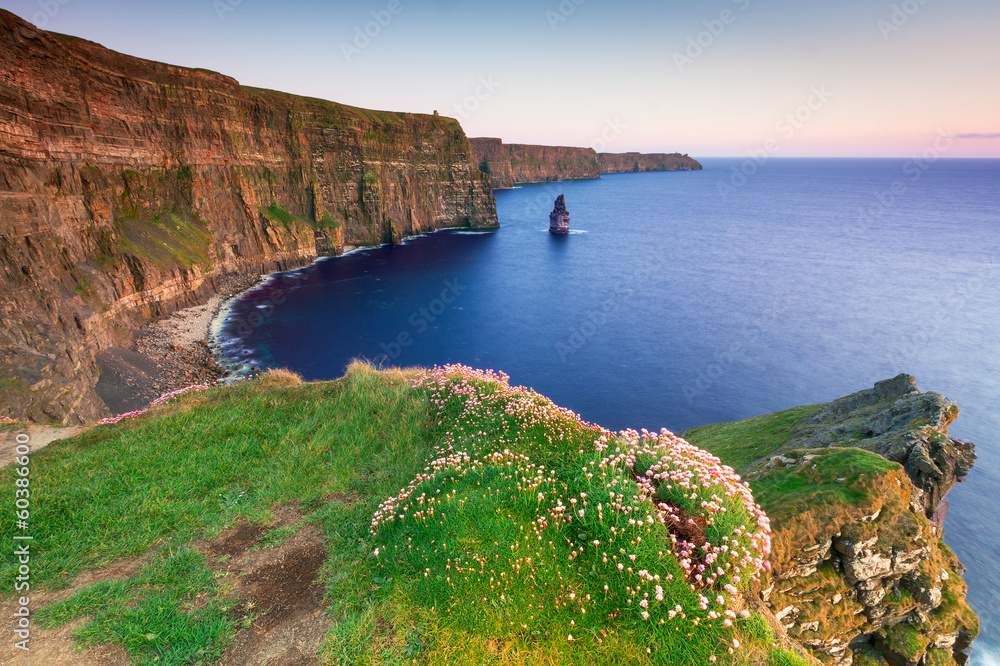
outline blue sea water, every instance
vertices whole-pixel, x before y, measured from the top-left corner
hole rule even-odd
[[[682,429],[835,399],[902,372],[916,376],[919,388],[943,393],[963,409],[950,434],[976,442],[979,459],[968,480],[951,492],[945,538],[968,568],[969,599],[983,621],[973,664],[994,664],[1000,647],[1000,450],[1000,160],[871,160],[772,159],[746,178],[735,175],[741,160],[704,160],[704,171],[608,175],[596,180],[540,185],[496,192],[501,229],[488,233],[448,231],[320,262],[300,271],[280,275],[234,304],[221,336],[230,357],[259,365],[290,367],[309,379],[335,379],[353,357],[394,365],[430,365],[456,362],[508,372],[513,383],[530,386],[587,419],[609,428]],[[565,194],[574,233],[560,238],[547,233],[548,215],[557,194]]]

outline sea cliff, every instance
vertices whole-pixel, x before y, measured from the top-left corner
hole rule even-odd
[[[592,178],[598,178],[603,173],[615,173],[645,171],[689,170],[701,170],[701,165],[689,156],[680,154],[598,153],[592,148],[514,144],[504,143],[500,138],[471,138],[470,142],[475,162],[483,172],[491,175],[493,188],[509,188],[517,184]]]
[[[655,171],[690,170],[702,170],[702,165],[692,158],[685,154],[674,153],[666,154],[661,153],[653,154],[644,154],[635,152],[627,153],[599,153],[598,157],[602,173],[617,173]]]
[[[601,170],[597,154],[592,148],[514,144],[507,144],[496,138],[470,138],[474,159],[480,170],[492,177],[493,188],[508,188],[520,183],[530,183],[574,179],[596,178],[600,176]]]
[[[108,412],[93,390],[99,375],[95,352],[122,342],[134,324],[207,298],[224,274],[293,268],[350,246],[378,244],[445,227],[494,228],[498,223],[489,179],[476,168],[467,139],[457,120],[438,116],[366,110],[320,100],[242,86],[235,79],[207,70],[183,68],[127,56],[82,39],[43,31],[0,9],[0,202],[0,400],[6,416],[64,423],[91,420]]]
[[[965,600],[964,567],[943,540],[945,494],[970,471],[975,459],[974,444],[950,437],[947,431],[960,409],[939,393],[918,391],[913,376],[902,374],[826,404],[797,408],[740,422],[697,427],[684,434],[692,443],[710,449],[746,475],[757,499],[768,513],[773,530],[770,579],[760,586],[759,595],[775,626],[808,648],[823,663],[839,666],[870,665],[967,664],[979,629],[978,619]]]

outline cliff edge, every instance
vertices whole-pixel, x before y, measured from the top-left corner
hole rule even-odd
[[[933,519],[949,489],[970,471],[975,459],[973,443],[949,437],[948,428],[960,412],[957,405],[938,393],[918,391],[913,376],[901,374],[894,378],[876,383],[873,388],[858,392],[831,402],[803,419],[793,429],[790,438],[777,453],[793,449],[811,449],[835,446],[865,449],[902,465],[913,487],[911,506]],[[938,523],[943,522],[943,515],[938,515]]]
[[[456,120],[438,116],[366,110],[320,100],[242,86],[236,80],[214,72],[173,66],[124,55],[82,39],[42,31],[5,10],[0,14],[0,229],[0,393],[1,415],[67,424],[90,420],[108,413],[93,389],[99,375],[94,353],[123,342],[133,324],[206,299],[224,274],[293,268],[354,245],[374,245],[445,227],[494,228],[498,223],[489,178],[476,168],[466,136]]]
[[[770,580],[760,588],[762,604],[771,611],[774,625],[808,648],[822,663],[838,666],[967,664],[980,623],[965,599],[964,567],[943,540],[944,496],[971,468],[975,459],[973,444],[948,437],[948,427],[959,413],[958,407],[939,393],[918,391],[912,376],[903,374],[827,404],[796,408],[735,423],[704,426],[683,433],[692,443],[706,448],[745,473],[758,500],[770,517],[773,530]]]

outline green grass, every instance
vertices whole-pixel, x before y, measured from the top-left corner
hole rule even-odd
[[[268,548],[280,545],[284,543],[293,536],[298,530],[297,525],[285,525],[269,531],[261,538],[259,547]]]
[[[84,645],[108,643],[124,646],[138,663],[213,663],[244,623],[212,572],[218,564],[191,546],[243,521],[268,526],[279,506],[295,505],[322,532],[327,556],[320,573],[332,628],[321,655],[327,664],[445,663],[552,664],[619,663],[701,665],[713,654],[721,664],[801,664],[794,655],[772,645],[776,638],[759,615],[734,616],[731,628],[707,611],[740,610],[739,596],[722,589],[731,583],[744,590],[749,579],[735,580],[736,561],[720,551],[718,563],[727,573],[692,592],[664,525],[646,522],[648,492],[694,516],[705,515],[704,540],[736,539],[753,520],[740,500],[725,499],[728,512],[712,514],[700,500],[726,494],[723,483],[698,485],[695,499],[677,482],[645,476],[658,460],[654,447],[670,441],[636,435],[621,439],[584,423],[535,394],[482,379],[413,388],[410,374],[356,365],[339,381],[305,384],[289,373],[271,371],[254,381],[184,395],[136,419],[94,429],[31,454],[32,590],[58,589],[81,573],[131,557],[149,557],[135,573],[80,589],[65,600],[35,610],[46,627],[83,620],[73,636]],[[266,531],[256,547],[273,547],[292,537],[297,527],[288,525]],[[410,517],[434,504],[434,518],[372,522],[388,506]],[[12,504],[16,472],[0,469],[0,499]],[[0,514],[0,539],[14,534],[11,512]],[[432,467],[430,462],[461,450],[470,458]],[[11,580],[17,563],[5,557],[0,574]],[[621,448],[638,452],[633,461],[615,455]],[[648,491],[640,491],[636,478],[653,478]],[[656,584],[663,587],[663,603],[655,599]],[[699,609],[699,594],[706,594],[706,609]],[[593,446],[602,435],[608,450]],[[654,584],[639,571],[661,577]],[[717,472],[706,462],[706,479]],[[679,603],[684,614],[667,614]]]
[[[124,234],[119,238],[118,252],[148,260],[158,267],[168,269],[180,267],[187,267],[197,264],[202,265],[206,270],[211,268],[210,244],[211,236],[195,222],[179,215],[167,212],[154,217],[148,221],[141,221],[133,219],[124,219],[119,223]]]
[[[284,208],[276,202],[272,202],[269,206],[260,208],[261,214],[269,221],[278,223],[289,232],[296,226],[301,225],[311,225],[308,221],[293,214]]]
[[[320,229],[336,229],[340,227],[341,223],[333,218],[328,212],[324,211],[319,222],[315,225]]]
[[[682,433],[683,437],[693,444],[714,454],[739,472],[744,472],[749,464],[774,451],[788,440],[792,427],[799,421],[823,405],[812,405],[799,407],[733,422],[707,425],[692,428]]]
[[[279,377],[186,395],[149,416],[114,426],[101,426],[32,455],[33,531],[36,542],[46,543],[37,556],[33,583],[53,586],[68,582],[77,572],[143,553],[162,544],[183,543],[233,524],[239,519],[266,521],[277,503],[296,503],[310,510],[323,506],[323,495],[358,487],[379,495],[393,492],[418,470],[429,447],[425,410],[405,386],[382,379],[374,373],[356,373],[344,381],[320,384],[282,383]],[[0,470],[0,486],[13,497],[12,469]],[[13,532],[10,512],[0,519],[0,534]],[[11,576],[15,565],[6,560],[1,574]],[[236,502],[234,493],[239,488],[246,494]]]
[[[801,457],[807,455],[817,456],[811,461],[799,466],[775,469],[760,478],[752,481],[756,497],[763,507],[771,512],[783,511],[790,514],[804,513],[814,506],[823,505],[861,506],[881,496],[879,488],[863,481],[867,479],[874,480],[888,473],[902,469],[899,464],[887,460],[876,454],[860,449],[828,448],[830,449],[788,451],[787,455]]]
[[[232,621],[227,612],[231,604],[217,587],[214,576],[199,553],[188,548],[175,551],[165,550],[152,559],[136,576],[123,580],[102,582],[85,588],[66,600],[45,606],[35,616],[43,626],[53,627],[84,617],[91,618],[72,634],[83,645],[115,643],[126,648],[136,664],[184,664],[209,661],[220,657],[227,638],[233,631]],[[198,596],[202,597],[197,609],[191,607]]]
[[[907,623],[902,623],[880,632],[886,642],[895,653],[901,655],[905,658],[915,660],[921,657],[931,641],[927,636],[921,633],[914,627]]]

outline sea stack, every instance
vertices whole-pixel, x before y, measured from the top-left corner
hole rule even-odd
[[[565,206],[564,195],[560,194],[556,199],[554,209],[550,214],[550,227],[549,232],[557,234],[569,234],[569,214]]]

